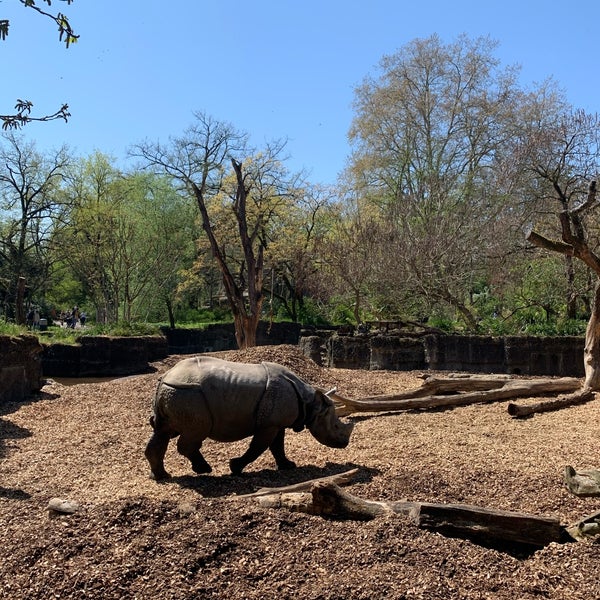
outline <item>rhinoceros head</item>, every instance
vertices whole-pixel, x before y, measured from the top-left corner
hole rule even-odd
[[[349,443],[354,424],[344,422],[337,416],[334,404],[324,391],[319,389],[315,389],[314,411],[310,419],[307,420],[306,426],[314,437],[321,443],[330,447],[337,448],[345,448]]]

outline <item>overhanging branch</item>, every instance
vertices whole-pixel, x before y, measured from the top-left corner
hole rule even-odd
[[[526,236],[527,240],[537,247],[556,252],[569,256],[574,256],[575,254],[573,246],[560,241],[551,240],[539,234],[533,230],[530,230]]]

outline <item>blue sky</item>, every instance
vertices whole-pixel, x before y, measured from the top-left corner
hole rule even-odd
[[[600,1],[574,0],[567,2],[533,0],[471,1],[335,0],[274,1],[171,0],[165,3],[152,0],[76,0],[71,6],[55,1],[51,9],[65,11],[81,41],[67,50],[59,43],[55,25],[13,0],[1,0],[0,17],[12,21],[9,36],[0,46],[2,65],[0,113],[10,113],[17,97],[31,100],[38,114],[52,112],[68,102],[72,116],[68,123],[29,124],[22,132],[43,150],[69,144],[80,156],[99,150],[124,161],[128,146],[145,139],[166,141],[170,135],[179,135],[193,120],[193,111],[202,111],[249,133],[256,147],[269,140],[286,138],[291,170],[307,169],[313,182],[334,183],[349,154],[347,134],[353,116],[352,105],[355,87],[369,74],[374,74],[381,58],[414,39],[438,34],[444,42],[454,41],[458,35],[489,36],[500,43],[496,55],[504,66],[521,64],[521,81],[525,86],[553,76],[573,104],[590,112],[600,112],[599,58],[597,25],[600,21]]]

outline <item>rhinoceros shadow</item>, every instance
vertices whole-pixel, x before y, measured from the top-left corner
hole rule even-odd
[[[353,482],[369,482],[380,472],[376,469],[348,463],[327,463],[324,468],[311,465],[305,465],[289,470],[264,469],[256,471],[251,470],[240,475],[195,475],[175,476],[163,482],[167,484],[175,484],[185,488],[196,490],[204,497],[223,497],[234,495],[250,494],[261,488],[277,488],[300,483],[314,479],[335,475],[358,468],[358,473],[353,477]]]

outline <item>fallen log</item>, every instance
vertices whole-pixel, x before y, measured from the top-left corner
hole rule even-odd
[[[512,378],[508,375],[475,375],[457,374],[453,373],[443,378],[436,376],[430,376],[425,379],[419,388],[405,392],[394,394],[387,394],[361,398],[361,402],[397,400],[416,398],[469,391],[477,391],[501,388]]]
[[[580,541],[594,537],[600,534],[600,510],[590,515],[565,528],[566,533],[575,540]]]
[[[315,484],[326,483],[342,485],[350,482],[359,471],[358,467],[344,472],[324,477],[275,488],[269,487],[261,488],[255,492],[242,495],[232,496],[231,499],[242,499],[286,493],[296,493],[306,491],[310,491]]]
[[[542,547],[552,542],[561,542],[563,530],[558,519],[541,517],[524,513],[504,511],[463,504],[443,504],[420,502],[398,501],[391,502],[367,500],[362,499],[347,492],[330,482],[317,482],[312,487],[311,493],[293,494],[273,494],[256,498],[262,507],[280,508],[338,519],[371,520],[382,515],[397,514],[407,515],[419,527],[456,537],[463,537],[486,543],[509,542],[538,547]]]
[[[487,387],[482,390],[472,391],[447,395],[431,395],[422,397],[420,389],[408,394],[377,396],[356,400],[343,397],[334,392],[330,396],[337,406],[336,411],[341,417],[360,412],[382,412],[464,406],[477,403],[487,403],[519,397],[528,397],[550,393],[567,392],[578,389],[581,385],[580,380],[576,378],[565,377],[528,380],[518,379],[495,379],[491,385],[495,386],[490,389],[490,381],[486,383]],[[480,380],[468,378],[449,382],[444,391],[473,388],[483,384]],[[457,382],[463,382],[462,386],[457,386]]]
[[[572,394],[565,395],[558,398],[529,405],[518,405],[510,402],[507,408],[509,415],[517,418],[529,416],[536,413],[547,412],[561,409],[567,407],[578,405],[592,400],[595,396],[594,392],[589,388],[584,388],[579,391]]]

